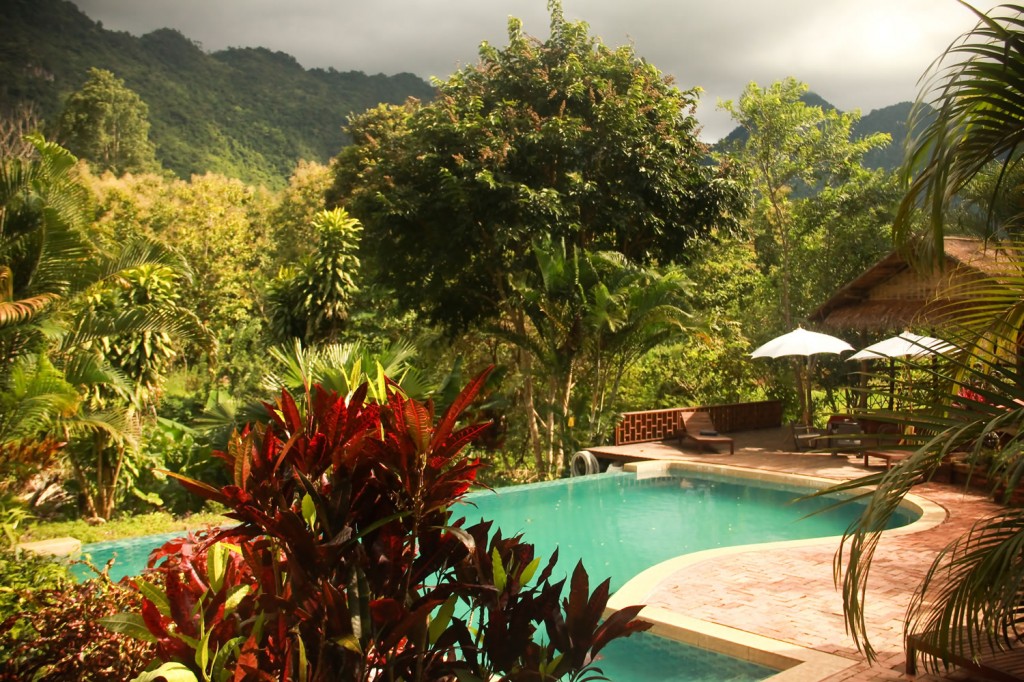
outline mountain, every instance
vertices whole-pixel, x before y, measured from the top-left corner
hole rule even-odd
[[[427,101],[435,95],[432,86],[413,74],[375,75],[330,69],[304,69],[292,56],[262,48],[235,48],[209,53],[174,29],[160,29],[140,37],[104,29],[67,0],[0,0],[0,114],[29,102],[51,128],[58,117],[65,99],[84,84],[89,67],[105,68],[126,82],[149,106],[152,138],[161,164],[181,177],[211,171],[271,186],[282,186],[299,159],[326,162],[348,142],[341,129],[349,116],[382,103],[401,103],[411,96]]]
[[[864,115],[853,127],[853,135],[858,138],[877,133],[888,133],[892,141],[885,147],[869,151],[864,158],[864,166],[871,168],[880,168],[890,171],[898,170],[903,160],[904,148],[907,138],[908,123],[913,106],[912,102],[903,102],[874,110]],[[743,128],[737,127],[713,146],[714,151],[723,151],[735,144],[741,144],[746,140],[747,134]],[[837,109],[834,106],[813,92],[809,92],[801,99],[810,106],[818,106],[824,109]]]
[[[908,124],[913,106],[912,102],[904,102],[874,110],[863,116],[853,128],[854,135],[861,137],[880,132],[888,133],[893,141],[885,147],[869,151],[864,158],[864,166],[894,170],[899,168],[903,161],[908,132]]]

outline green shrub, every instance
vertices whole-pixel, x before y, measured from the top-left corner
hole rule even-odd
[[[51,557],[43,556],[29,552],[18,552],[11,550],[0,550],[0,621],[6,620],[10,616],[25,609],[30,593],[39,590],[56,589],[62,587],[71,580],[67,566]]]
[[[120,682],[131,679],[143,671],[153,656],[151,645],[111,631],[100,625],[100,619],[127,610],[141,608],[141,598],[137,590],[127,582],[112,583],[104,575],[81,583],[65,580],[54,587],[24,591],[20,610],[6,617],[0,624],[0,658],[4,666],[3,680]]]

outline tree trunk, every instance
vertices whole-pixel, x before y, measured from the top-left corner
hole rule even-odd
[[[547,399],[547,415],[546,419],[547,443],[547,457],[548,471],[556,477],[560,476],[560,459],[556,459],[555,454],[555,442],[556,432],[554,420],[558,392],[554,378],[550,378],[548,382]]]
[[[89,483],[78,464],[72,460],[71,463],[73,473],[82,493],[84,505],[84,510],[87,518],[98,517],[96,502],[91,490],[90,491]]]
[[[112,472],[108,476],[105,492],[105,503],[103,511],[103,518],[107,519],[111,518],[116,507],[116,490],[126,455],[125,447],[122,445],[117,446],[117,462]]]
[[[525,348],[519,347],[516,352],[520,371],[523,377],[523,388],[524,410],[526,418],[530,446],[539,478],[543,477],[546,471],[541,442],[536,407],[532,357]],[[516,332],[522,338],[526,338],[525,314],[520,310],[512,312],[511,316],[514,321]]]
[[[559,460],[560,464],[559,469],[559,474],[567,468],[569,464],[570,453],[566,446],[571,442],[569,431],[570,426],[569,422],[571,415],[571,396],[574,383],[574,378],[573,363],[570,362],[566,378],[562,389],[562,393],[560,401],[561,417],[561,423],[560,436],[558,446]]]

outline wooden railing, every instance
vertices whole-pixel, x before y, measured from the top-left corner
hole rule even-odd
[[[617,425],[615,431],[615,444],[619,445],[668,439],[677,435],[683,429],[682,414],[686,412],[707,411],[718,430],[723,433],[744,430],[779,427],[782,421],[782,401],[762,401],[759,402],[677,408],[623,413],[621,421]]]

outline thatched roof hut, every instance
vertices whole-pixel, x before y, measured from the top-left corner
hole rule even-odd
[[[941,327],[944,316],[956,308],[958,303],[969,300],[969,283],[1007,272],[1008,257],[1004,251],[980,239],[964,237],[946,237],[944,245],[944,266],[923,269],[908,261],[902,253],[894,251],[843,287],[808,316],[808,320],[822,327],[837,330],[884,331],[915,327]]]

